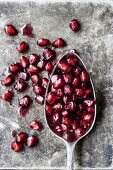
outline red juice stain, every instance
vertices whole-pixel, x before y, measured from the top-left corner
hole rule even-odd
[[[22,30],[22,35],[27,36],[31,38],[35,38],[35,34],[33,34],[33,28],[31,24],[32,23],[27,23],[29,24],[26,24],[22,27],[21,32]]]

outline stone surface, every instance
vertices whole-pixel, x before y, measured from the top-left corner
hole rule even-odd
[[[34,2],[29,2],[18,4],[9,2],[9,3],[1,2],[0,5],[0,74],[2,79],[5,68],[7,68],[10,63],[17,61],[20,57],[16,49],[16,45],[22,40],[27,40],[30,45],[30,50],[29,54],[32,52],[42,53],[40,48],[36,45],[36,40],[26,37],[22,37],[20,33],[14,38],[9,37],[4,33],[3,28],[6,23],[14,23],[19,30],[25,23],[31,23],[34,28],[34,32],[37,38],[48,37],[52,42],[58,37],[64,38],[67,42],[68,46],[58,51],[62,54],[71,49],[76,48],[80,53],[80,55],[87,67],[94,83],[98,102],[97,117],[95,125],[91,133],[76,145],[75,156],[76,158],[74,164],[76,169],[82,168],[82,170],[89,168],[109,168],[113,169],[113,162],[112,164],[113,154],[112,150],[113,142],[113,70],[113,9],[109,6],[99,5],[95,5],[91,3],[86,4],[78,3],[73,4],[71,3],[39,4]],[[59,167],[65,167],[62,169],[66,169],[66,148],[64,143],[53,135],[48,128],[45,122],[43,108],[36,104],[35,103],[30,112],[25,118],[20,118],[17,112],[16,103],[17,105],[18,97],[21,98],[24,94],[19,94],[11,107],[6,103],[0,100],[0,166],[2,169],[6,167],[10,168],[12,167],[16,168],[23,167],[27,169],[29,167],[33,167],[45,169],[49,169],[53,168],[54,170]],[[39,134],[40,144],[35,148],[29,149],[25,148],[25,151],[21,153],[14,153],[10,148],[10,143],[14,140],[11,136],[11,130],[16,129],[26,131],[30,134],[34,133],[34,131],[29,129],[28,124],[31,120],[37,118],[41,120],[45,126],[44,130]],[[80,32],[76,33],[72,32],[69,27],[69,23],[73,18],[77,18],[80,20],[82,27]],[[0,87],[1,94],[6,88]],[[31,94],[33,96],[32,92],[28,90],[25,94]]]

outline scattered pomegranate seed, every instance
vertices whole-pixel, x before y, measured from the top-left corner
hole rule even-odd
[[[1,80],[1,84],[5,86],[9,86],[10,85],[14,82],[14,78],[12,74],[8,75],[7,78],[6,76],[4,80]]]
[[[35,36],[33,33],[33,26],[32,28],[31,23],[27,23],[29,24],[26,24],[22,27],[21,32],[22,30],[22,35],[27,36],[31,38],[34,38]]]
[[[31,120],[30,126],[32,129],[37,130],[42,130],[43,127],[41,122],[38,120],[33,120],[32,122]]]
[[[31,75],[38,74],[39,72],[39,68],[36,66],[30,65],[30,66],[27,71],[29,71],[27,72]]]
[[[21,64],[23,68],[27,68],[28,67],[30,63],[29,64],[29,59],[27,57],[23,56],[21,56]]]
[[[25,81],[29,80],[29,74],[25,72],[20,72],[18,76],[19,76],[19,78]]]
[[[46,61],[42,60],[40,60],[37,65],[39,69],[40,70],[44,70],[45,69]]]
[[[36,102],[42,105],[44,104],[44,97],[40,95],[37,95],[35,98]]]
[[[21,117],[24,117],[28,114],[29,110],[29,105],[28,107],[22,106],[20,108],[19,106],[18,112]]]
[[[66,46],[66,42],[61,38],[58,38],[58,39],[54,41],[52,45],[55,47],[62,47]]]
[[[26,142],[26,141],[28,137],[28,135],[26,133],[22,132],[16,135],[16,141],[20,143],[22,143]]]
[[[21,65],[19,64],[21,63],[14,63],[16,64],[11,64],[9,67],[9,71],[14,74],[20,72],[22,69]]]
[[[27,95],[25,96],[19,100],[19,105],[25,107],[31,106],[30,105],[32,100],[31,100],[30,96]]]
[[[15,90],[20,92],[24,90],[25,90],[26,86],[27,88],[27,83],[25,82],[21,79],[19,80],[14,84],[14,88]]]
[[[54,93],[50,92],[51,93],[48,93],[47,97],[47,101],[49,104],[53,104],[54,103],[56,99],[56,95]]]
[[[72,31],[77,32],[80,28],[80,24],[78,20],[77,19],[73,19],[70,23],[70,27]]]
[[[48,39],[44,38],[41,39],[40,38],[37,42],[37,46],[38,45],[41,47],[49,46],[51,43]]]
[[[18,34],[18,32],[16,28],[12,25],[11,24],[7,24],[5,27],[5,31],[7,35],[12,36],[14,36]]]
[[[6,92],[2,94],[1,99],[9,102],[11,101],[13,96],[13,92],[9,90],[7,91]]]
[[[23,150],[23,145],[20,143],[16,141],[15,141],[11,143],[11,149],[15,151],[15,152],[19,152]]]
[[[17,46],[17,50],[21,53],[22,53],[26,52],[29,48],[29,46],[27,42],[24,41],[22,42]]]
[[[35,65],[39,62],[40,58],[40,56],[36,54],[32,53],[34,54],[31,54],[29,59],[30,63],[31,64]]]
[[[48,60],[55,59],[56,55],[54,50],[53,52],[53,50],[49,48],[45,48],[43,51],[43,55],[46,60]]]
[[[51,62],[48,62],[45,66],[45,70],[50,73],[52,72],[53,68],[53,66]]]
[[[31,77],[31,81],[36,84],[38,83],[42,83],[40,82],[42,81],[40,76],[38,75],[32,75]]]
[[[38,142],[38,138],[35,136],[33,135],[27,138],[27,142],[26,143],[28,147],[32,147],[36,146]]]
[[[34,93],[39,94],[41,94],[43,90],[43,87],[38,85],[35,85],[33,88]]]

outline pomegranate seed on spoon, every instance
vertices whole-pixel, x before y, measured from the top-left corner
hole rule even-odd
[[[43,127],[41,122],[38,120],[32,120],[30,124],[30,127],[35,130],[42,130]]]
[[[47,114],[50,115],[52,115],[53,111],[53,109],[51,105],[46,105],[45,109]]]
[[[22,53],[26,52],[29,48],[29,46],[27,42],[24,41],[22,42],[17,46],[17,50],[21,53]]]
[[[20,143],[22,143],[26,142],[26,141],[28,137],[28,135],[24,132],[22,132],[16,135],[16,141]]]
[[[11,24],[7,24],[5,27],[5,31],[7,35],[12,36],[14,36],[18,34],[18,32],[16,28],[12,25]]]
[[[4,80],[1,80],[1,84],[5,86],[9,86],[10,85],[14,82],[14,78],[12,74],[8,75],[7,78],[6,76]]]
[[[89,77],[87,72],[86,71],[82,71],[80,77],[80,78],[82,82],[86,82],[89,81]]]
[[[18,76],[19,76],[19,78],[25,81],[29,80],[29,74],[25,72],[20,72]]]
[[[47,97],[47,101],[49,104],[53,104],[56,100],[56,96],[55,93],[49,92],[51,93],[48,93]]]
[[[37,46],[38,45],[41,47],[48,46],[52,43],[47,39],[45,38],[41,38],[43,39],[39,39],[37,42]]]
[[[56,113],[53,114],[52,118],[52,122],[55,124],[60,124],[61,120],[61,115],[60,114],[56,112]]]
[[[38,138],[36,136],[32,135],[33,136],[28,137],[26,143],[26,144],[28,147],[32,147],[36,146],[38,142]]]
[[[21,56],[21,64],[23,68],[27,68],[28,67],[30,63],[29,64],[29,59],[27,57],[23,56]]]
[[[66,42],[61,38],[59,38],[53,42],[52,45],[55,47],[62,47],[66,46]]]
[[[23,145],[20,143],[16,141],[15,141],[11,143],[11,149],[15,151],[15,152],[19,152],[23,150]]]
[[[80,28],[80,24],[78,20],[77,19],[73,19],[70,23],[70,27],[72,31],[77,32]]]

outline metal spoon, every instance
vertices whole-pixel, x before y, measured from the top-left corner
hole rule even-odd
[[[96,117],[96,103],[95,106],[95,111],[93,121],[91,126],[88,131],[84,134],[78,139],[75,141],[70,143],[66,141],[62,138],[56,134],[51,130],[49,126],[48,126],[52,133],[57,136],[57,137],[65,142],[67,149],[67,170],[72,170],[73,168],[73,159],[74,149],[77,142],[84,137],[90,132],[94,125]],[[48,86],[46,92],[45,98],[44,109],[46,105],[46,98],[48,91],[48,90],[50,83],[51,78],[54,73],[54,72],[60,61],[66,54],[62,56],[57,63],[54,68],[49,80]],[[78,58],[79,62],[80,60],[86,70],[87,71],[85,64],[83,62],[77,53],[73,50],[72,50],[68,53],[73,53],[73,56],[74,54],[76,58]],[[92,86],[94,98],[95,102],[96,100],[95,92],[94,88],[91,78],[90,77],[90,81]],[[45,111],[45,115],[46,117],[46,113]],[[47,118],[46,121],[47,123]]]

